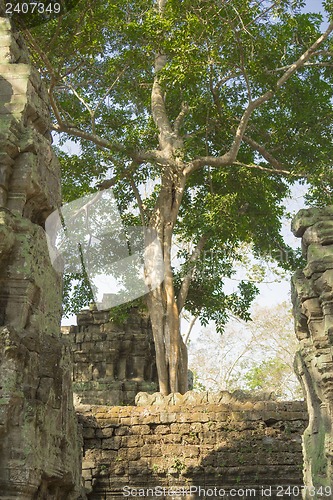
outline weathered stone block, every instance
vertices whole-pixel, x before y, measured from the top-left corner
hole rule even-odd
[[[183,442],[183,444],[194,444],[189,440],[187,435],[175,434],[166,434],[164,435],[163,436],[163,443],[168,444],[168,443],[173,444],[177,444]]]
[[[303,386],[310,414],[309,426],[304,435],[304,450],[305,454],[304,479],[307,486],[313,485],[317,488],[325,484],[330,485],[333,490],[332,476],[333,465],[328,453],[328,444],[332,431],[332,416],[328,408],[332,407],[333,393],[333,361],[331,355],[332,338],[331,333],[333,295],[332,290],[332,265],[333,255],[332,220],[333,206],[320,209],[313,208],[299,213],[296,217],[293,224],[294,231],[297,236],[303,236],[303,245],[307,252],[307,265],[303,274],[299,272],[293,282],[293,301],[296,320],[296,334],[301,341],[299,351],[295,360],[295,367]]]
[[[0,420],[5,429],[0,444],[0,488],[3,498],[35,499],[39,492],[47,498],[53,488],[53,499],[58,500],[64,497],[59,491],[72,498],[79,497],[81,489],[80,454],[80,440],[72,401],[70,360],[68,348],[60,336],[59,327],[61,311],[60,278],[51,266],[44,231],[41,227],[50,211],[60,203],[59,166],[51,148],[49,129],[50,119],[46,93],[42,86],[37,73],[27,64],[28,56],[20,36],[13,34],[8,20],[0,19],[0,141],[1,145],[0,192],[0,230],[1,234],[0,255],[2,270],[0,293],[0,315],[2,328],[0,342],[0,384],[2,388]],[[31,120],[31,109],[34,114],[34,124]]]
[[[105,449],[115,450],[119,450],[120,447],[122,442],[122,438],[119,436],[114,436],[110,438],[106,438],[102,440],[102,448]]]
[[[131,428],[131,433],[135,435],[145,435],[150,434],[151,431],[149,425],[145,425],[133,425]]]

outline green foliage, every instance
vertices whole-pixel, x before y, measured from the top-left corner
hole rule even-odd
[[[279,359],[275,358],[276,359],[265,360],[251,368],[248,372],[244,377],[248,387],[251,390],[259,390],[264,389],[264,390],[276,388],[280,389],[281,380],[283,377],[283,372],[289,367]]]
[[[66,15],[34,29],[33,56],[57,101],[58,113],[69,126],[59,139],[62,145],[70,136],[81,152],[71,155],[59,152],[63,175],[63,200],[67,202],[91,192],[104,177],[114,177],[116,181],[114,189],[124,222],[129,225],[141,225],[132,183],[142,190],[148,179],[153,189],[143,199],[147,224],[153,213],[164,170],[156,161],[144,161],[125,176],[137,154],[158,148],[158,132],[152,118],[151,99],[155,54],[166,54],[167,63],[159,75],[170,123],[174,124],[183,103],[187,102],[188,112],[181,126],[184,143],[178,157],[190,163],[199,156],[221,156],[231,147],[240,118],[248,104],[268,90],[275,90],[278,78],[319,37],[322,15],[302,13],[303,1],[264,2],[249,0],[234,0],[227,2],[199,0],[167,0],[165,14],[158,13],[154,0],[115,0],[111,2],[83,0]],[[227,294],[224,283],[234,275],[235,266],[242,261],[242,244],[250,244],[257,258],[274,259],[277,248],[290,257],[279,264],[289,271],[301,262],[285,244],[281,235],[281,220],[285,212],[283,200],[296,180],[309,183],[308,203],[326,204],[332,201],[332,174],[330,160],[333,156],[331,42],[329,39],[313,61],[294,75],[271,99],[252,114],[235,164],[220,168],[205,167],[195,172],[188,180],[174,232],[175,241],[181,242],[180,261],[175,267],[175,287],[178,292],[190,265],[195,266],[193,280],[186,307],[192,314],[198,315],[203,325],[213,318],[222,330],[230,312],[248,320],[248,307],[258,291],[253,283],[241,282],[237,292]],[[196,264],[188,264],[190,252],[204,234],[208,236],[205,252]],[[77,286],[71,300],[75,310],[82,302],[82,293],[91,298],[87,285]],[[271,156],[266,155],[252,144],[260,144]],[[332,13],[331,1],[325,1],[327,12]],[[278,173],[274,158],[286,175]],[[69,291],[69,276],[65,281],[65,290]],[[82,132],[75,135],[74,127]]]
[[[205,385],[201,382],[197,372],[196,370],[192,370],[193,376],[193,390],[197,392],[203,392],[207,391],[207,389]]]
[[[89,303],[93,302],[93,295],[90,283],[85,274],[83,273],[68,273],[64,275],[63,282],[63,316],[68,317],[73,314],[77,314],[80,310],[89,305]]]
[[[130,314],[134,307],[139,309],[139,311],[146,312],[147,310],[146,306],[142,298],[140,298],[128,303],[122,304],[112,308],[110,311],[110,320],[111,320],[120,326],[125,324],[130,315]]]
[[[100,179],[100,171],[90,163],[86,163],[85,159],[76,154],[69,155],[57,147],[56,152],[61,165],[62,187],[62,197],[63,203],[68,203],[88,194],[92,193],[92,178]]]
[[[182,460],[178,458],[175,458],[173,462],[171,467],[176,470],[179,474],[186,468],[186,466]]]

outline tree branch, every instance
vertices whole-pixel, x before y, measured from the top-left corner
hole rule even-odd
[[[48,92],[50,103],[55,116],[57,121],[60,126],[63,126],[64,124],[63,120],[61,115],[57,104],[54,98],[53,91],[53,89],[57,82],[55,81],[54,80],[52,75],[50,85]]]
[[[192,161],[190,165],[186,168],[186,173],[191,173],[205,165],[216,167],[227,166],[235,162],[242,140],[250,118],[254,110],[258,108],[262,104],[268,101],[274,95],[274,91],[267,91],[267,92],[255,100],[249,103],[238,125],[233,143],[228,152],[219,157],[214,157],[208,156],[204,157],[200,157]]]
[[[159,143],[162,151],[166,149],[170,146],[170,141],[173,131],[166,111],[164,93],[159,81],[159,72],[165,67],[167,60],[166,56],[163,54],[157,54],[155,58],[155,75],[151,95],[151,102],[152,116],[155,124],[159,132]]]
[[[133,173],[140,165],[139,163],[133,161],[130,166],[129,168],[125,169],[118,175],[113,177],[113,178],[102,181],[101,183],[96,185],[100,190],[104,190],[114,186],[118,181],[126,177],[131,177]]]
[[[167,56],[162,52],[160,52],[155,55],[154,73],[155,72],[151,95],[151,107],[153,120],[159,132],[159,144],[161,150],[167,152],[167,156],[171,157],[173,152],[172,150],[173,132],[171,124],[167,114],[165,103],[165,98],[163,90],[160,83],[159,76],[160,73],[166,65],[167,61]],[[161,16],[164,14],[165,6],[168,0],[158,0],[157,3],[158,11]]]
[[[67,133],[74,136],[82,138],[108,150],[115,150],[121,152],[125,152],[126,150],[121,144],[109,141],[95,134],[83,131],[76,127],[72,125],[64,123],[59,124],[53,124],[52,129],[58,132],[62,132]]]
[[[271,10],[279,3],[279,1],[275,1],[271,6],[266,8],[266,9],[250,22],[247,24],[246,24],[244,28],[247,28],[253,24],[258,20],[261,18],[262,18]]]
[[[311,58],[315,53],[317,49],[329,36],[333,30],[333,20],[329,25],[325,32],[313,43],[309,49],[305,51],[297,61],[293,64],[291,66],[285,73],[278,81],[276,85],[277,90],[283,86],[287,80]]]
[[[56,74],[52,65],[47,55],[46,54],[39,46],[35,41],[33,37],[28,29],[27,28],[24,32],[24,36],[25,38],[40,58],[45,65],[51,76],[57,83],[60,79],[60,76]]]
[[[57,21],[57,25],[54,33],[51,40],[50,39],[49,46],[52,47],[54,46],[59,35],[60,28],[63,20],[63,15],[62,15],[58,17]]]
[[[64,83],[73,93],[75,96],[83,105],[88,111],[92,119],[93,115],[93,112],[91,108],[86,102],[78,93],[72,85],[68,82],[65,79]]]
[[[232,79],[236,78],[236,77],[240,76],[241,72],[239,71],[236,71],[232,72],[228,75],[227,75],[216,83],[214,90],[218,91],[217,90],[220,88],[226,83]]]
[[[232,165],[240,166],[242,167],[259,170],[279,175],[285,175],[292,176],[298,178],[304,177],[303,175],[299,174],[294,174],[291,172],[286,170],[280,169],[276,169],[272,168],[264,167],[260,165],[252,164],[248,164],[237,161],[234,161]]]
[[[317,61],[319,62],[307,62],[302,66],[305,67],[331,67],[333,66],[333,62],[323,62]],[[293,65],[285,65],[287,66],[280,67],[273,70],[268,71],[269,75],[270,74],[276,73],[280,71],[284,71],[290,68]]]
[[[189,263],[190,267],[183,280],[177,299],[177,303],[178,311],[181,312],[185,304],[195,267],[194,264],[198,259],[208,239],[208,235],[203,235],[200,239],[196,247],[188,260],[188,265]]]
[[[251,138],[245,135],[244,135],[242,139],[254,149],[260,153],[262,157],[266,159],[268,163],[277,170],[283,170],[283,166],[272,154],[267,151],[265,147],[261,145]]]
[[[187,347],[189,339],[190,335],[195,323],[198,318],[198,315],[197,315],[193,317],[190,323],[189,329],[188,330],[185,336],[184,341],[184,343]]]
[[[183,102],[181,106],[181,110],[174,122],[174,133],[178,136],[179,136],[180,128],[183,123],[184,119],[189,112],[189,107],[187,103]]]
[[[128,67],[129,66],[125,66],[122,70],[117,76],[113,82],[110,86],[105,93],[98,102],[96,107],[94,110],[94,114],[96,114],[96,112],[101,104],[106,98],[110,92],[112,90],[119,80],[121,78]]]
[[[136,199],[138,206],[140,214],[141,222],[142,222],[142,226],[145,226],[146,223],[145,218],[146,213],[144,208],[142,200],[138,189],[132,177],[130,177],[130,183]]]
[[[195,159],[186,167],[184,173],[188,175],[205,165],[216,167],[226,166],[234,163],[238,154],[241,143],[250,118],[254,111],[263,104],[270,100],[281,87],[315,54],[318,48],[329,36],[333,29],[333,22],[331,22],[326,30],[299,58],[295,63],[293,63],[276,83],[274,90],[269,90],[253,101],[249,103],[240,120],[237,128],[234,140],[229,150],[224,155],[217,157],[206,156]]]

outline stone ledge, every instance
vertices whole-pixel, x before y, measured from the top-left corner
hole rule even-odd
[[[151,394],[140,392],[136,395],[135,404],[139,407],[143,407],[155,405],[166,406],[194,405],[211,404],[217,405],[225,404],[235,406],[233,407],[252,408],[256,407],[258,408],[271,407],[272,409],[277,405],[283,404],[288,410],[292,405],[294,409],[296,405],[301,412],[305,406],[303,401],[277,401],[273,393],[258,392],[256,393],[249,393],[238,390],[231,393],[227,391],[211,392],[202,392],[198,393],[194,391],[189,391],[184,394],[177,393],[173,393],[166,396],[158,392]]]

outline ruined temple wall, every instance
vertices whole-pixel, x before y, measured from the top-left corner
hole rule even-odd
[[[79,499],[81,489],[80,440],[71,387],[71,359],[69,343],[61,337],[59,330],[61,314],[61,278],[51,266],[44,228],[45,218],[61,204],[60,187],[60,166],[52,150],[50,130],[50,112],[47,92],[41,82],[38,72],[30,66],[28,52],[19,33],[13,31],[8,19],[0,16],[0,493],[1,499],[36,500],[50,498],[54,500]]]
[[[292,286],[296,334],[299,340],[299,348],[295,362],[295,367],[304,389],[309,416],[309,424],[303,436],[304,446],[304,481],[307,486],[316,490],[323,487],[330,487],[333,492],[333,334],[333,206],[301,210],[294,219],[292,228],[295,235],[302,238],[302,245],[303,255],[306,260],[306,267],[295,274],[292,281]],[[311,499],[311,495],[306,495],[305,500]]]
[[[92,308],[91,310],[83,310],[77,316],[77,326],[63,327],[62,331],[66,334],[72,347],[74,364],[73,365],[73,385],[75,393],[82,403],[95,404],[120,405],[125,404],[129,405],[134,404],[136,394],[141,391],[156,392],[158,385],[155,358],[155,352],[151,327],[147,313],[133,308],[127,319],[120,325],[110,319],[110,310],[100,311]]]
[[[211,395],[188,392],[183,396],[176,394],[164,398],[159,394],[154,395],[140,394],[137,399],[142,406],[113,407],[84,405],[76,408],[83,428],[84,442],[83,474],[88,498],[93,500],[125,498],[124,493],[129,498],[145,494],[146,498],[181,498],[192,499],[203,498],[203,494],[194,493],[193,487],[225,489],[226,494],[232,490],[250,489],[256,491],[254,498],[260,499],[263,486],[268,493],[272,487],[270,498],[301,498],[301,496],[285,496],[276,487],[295,487],[295,494],[302,489],[302,456],[301,435],[308,422],[304,402],[246,401],[237,401],[227,393]],[[182,496],[162,495],[155,490],[147,492],[148,488],[184,488],[188,493]],[[240,494],[232,498],[244,498]],[[192,485],[192,495],[188,490]],[[209,498],[222,498],[217,495]]]

